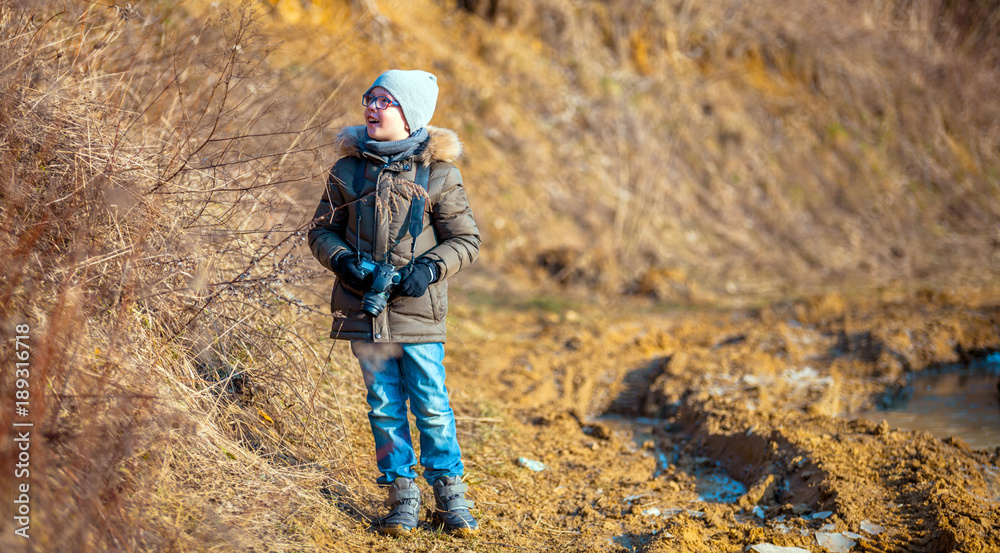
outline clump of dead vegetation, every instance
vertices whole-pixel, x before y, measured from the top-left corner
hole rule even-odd
[[[330,492],[352,497],[346,482],[356,481],[350,421],[361,421],[354,407],[339,406],[341,356],[311,346],[325,320],[307,286],[320,276],[299,247],[310,216],[287,196],[290,187],[320,178],[308,162],[327,136],[326,123],[336,106],[328,97],[309,111],[282,102],[283,76],[265,62],[274,46],[262,36],[253,6],[218,11],[214,19],[199,20],[172,6],[150,6],[151,11],[91,4],[30,8],[2,3],[0,15],[0,247],[6,252],[0,266],[0,327],[4,359],[13,359],[17,328],[30,327],[30,413],[14,411],[15,377],[5,369],[0,386],[0,466],[10,475],[19,456],[11,423],[32,421],[30,540],[14,535],[12,515],[0,522],[4,551],[176,550],[231,551],[267,543],[266,550],[299,549],[343,525],[323,512]],[[20,482],[4,478],[0,493],[12,499]],[[329,365],[335,371],[318,382],[320,371]],[[334,75],[312,74],[322,85]]]

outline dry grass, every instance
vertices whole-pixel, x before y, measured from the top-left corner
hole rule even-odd
[[[575,2],[577,24],[552,27],[550,18],[526,26],[550,46],[561,67],[580,68],[561,84],[538,87],[555,93],[523,98],[529,113],[542,112],[531,104],[545,101],[554,115],[545,120],[553,137],[523,163],[559,176],[530,175],[524,182],[546,182],[553,217],[576,217],[582,232],[576,252],[609,258],[606,265],[622,267],[627,278],[661,266],[688,269],[716,287],[755,288],[755,283],[803,288],[823,283],[938,278],[948,280],[950,271],[997,271],[988,261],[998,212],[997,102],[990,83],[996,80],[995,66],[940,37],[937,4],[926,2],[874,6],[867,10],[834,1],[819,4],[722,2],[599,6]],[[543,157],[555,158],[562,169],[551,172]],[[592,94],[585,83],[599,80],[603,90]],[[546,199],[520,189],[513,195]],[[568,20],[569,4],[551,3],[560,7]]]
[[[223,551],[261,547],[274,551],[315,548],[314,536],[359,524],[351,516],[326,513],[330,493],[358,503],[358,438],[363,419],[355,402],[343,407],[338,397],[354,384],[343,373],[346,354],[314,349],[324,321],[309,287],[318,274],[299,249],[309,210],[290,201],[285,190],[318,177],[309,165],[334,105],[329,100],[313,113],[290,115],[281,74],[263,64],[269,52],[250,5],[203,23],[164,4],[145,14],[93,5],[34,10],[5,4],[0,8],[2,77],[0,173],[4,260],[0,303],[5,359],[12,358],[16,325],[30,324],[30,420],[36,425],[31,448],[31,540],[14,535],[11,516],[3,516],[4,551],[178,550]],[[3,372],[3,467],[12,475],[18,458],[10,423],[25,420],[13,411],[15,379]],[[5,479],[1,493],[13,498],[16,481]],[[328,82],[330,75],[314,74],[311,78]]]

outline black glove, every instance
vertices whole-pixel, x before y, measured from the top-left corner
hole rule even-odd
[[[437,276],[437,271],[432,261],[421,258],[412,264],[404,275],[398,289],[399,295],[403,296],[420,297],[425,294],[430,284],[436,280]]]
[[[370,285],[369,279],[371,275],[363,273],[359,265],[358,257],[355,253],[345,250],[334,256],[331,260],[331,265],[334,272],[341,281],[350,288],[361,291],[367,290]]]

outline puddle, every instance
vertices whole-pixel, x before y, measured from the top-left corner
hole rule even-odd
[[[861,413],[859,417],[878,423],[885,419],[892,428],[925,431],[942,438],[953,436],[960,438],[975,449],[1000,447],[1000,392],[997,385],[1000,380],[1000,354],[995,353],[971,366],[958,366],[924,372],[913,376],[901,399],[892,403],[887,408]]]
[[[658,477],[672,464],[677,465],[682,464],[695,467],[686,471],[696,479],[695,491],[698,495],[697,501],[712,503],[734,503],[747,492],[745,485],[729,476],[717,463],[708,458],[698,457],[689,458],[687,463],[680,463],[683,453],[680,446],[675,445],[667,452],[660,447],[661,441],[656,435],[658,430],[662,431],[667,424],[667,420],[641,417],[629,417],[617,415],[603,415],[595,420],[615,431],[621,431],[630,434],[638,447],[642,448],[650,441],[655,445],[652,451],[656,458],[656,469],[652,477]]]
[[[746,487],[741,483],[720,470],[698,475],[698,480],[696,486],[699,501],[714,503],[734,503],[740,499],[747,491]]]

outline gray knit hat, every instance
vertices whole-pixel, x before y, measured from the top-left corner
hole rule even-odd
[[[391,93],[400,104],[411,134],[424,127],[429,123],[435,110],[438,93],[437,79],[435,75],[421,70],[399,70],[395,69],[386,71],[380,75],[366,92],[366,94],[376,87],[381,87]]]

